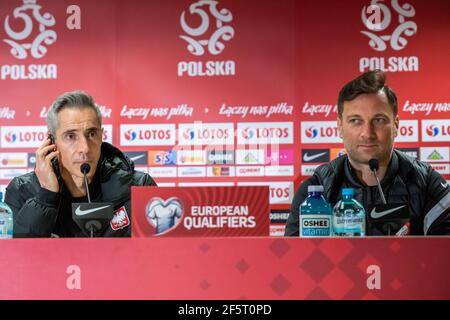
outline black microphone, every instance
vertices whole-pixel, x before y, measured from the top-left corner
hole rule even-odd
[[[379,161],[376,159],[370,159],[368,163],[371,171],[373,172],[377,182],[378,191],[381,197],[383,204],[373,205],[368,216],[368,225],[371,235],[389,235],[393,234],[397,236],[409,235],[409,227],[410,215],[407,203],[393,203],[387,204],[380,182],[377,175],[377,172],[379,168]]]
[[[378,160],[373,158],[369,160],[369,165],[370,169],[373,173],[376,179],[379,193],[383,204],[387,204],[379,179],[377,175],[377,171],[379,168],[379,162]]]
[[[109,225],[111,220],[113,217],[113,203],[92,203],[91,201],[88,183],[86,175],[90,172],[90,166],[88,163],[84,163],[80,166],[80,170],[84,177],[86,192],[88,199],[88,203],[72,203],[72,218],[84,233],[93,237],[95,232],[99,232]]]
[[[84,163],[80,166],[80,170],[82,174],[83,172],[84,178],[85,186],[88,199],[88,202],[91,203],[91,200],[88,186],[87,177],[86,175],[89,173],[90,169],[90,165],[88,163]]]

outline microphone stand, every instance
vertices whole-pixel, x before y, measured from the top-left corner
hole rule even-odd
[[[87,180],[87,176],[86,176],[89,171],[87,168],[82,168],[84,169],[81,169],[83,173],[87,197],[88,199],[88,203],[91,203],[91,201],[88,184]],[[90,229],[90,237],[93,238],[94,236],[94,228],[93,224],[91,224]]]

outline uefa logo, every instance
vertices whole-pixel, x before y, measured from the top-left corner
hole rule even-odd
[[[360,32],[369,38],[369,44],[371,48],[377,51],[385,51],[388,45],[394,50],[398,51],[404,49],[408,42],[407,38],[404,36],[410,37],[417,33],[418,28],[415,22],[407,20],[415,16],[415,9],[411,4],[405,3],[400,5],[397,0],[391,0],[392,12],[384,2],[384,0],[372,0],[370,5],[362,9],[361,18],[364,26],[368,29]],[[386,29],[392,24],[397,24],[394,29],[392,34],[386,33]]]
[[[234,36],[234,31],[233,27],[224,24],[229,23],[234,19],[231,13],[228,9],[223,8],[219,10],[217,7],[218,1],[210,0],[200,0],[189,6],[189,14],[196,17],[193,18],[200,18],[200,24],[196,27],[191,27],[186,21],[186,13],[184,10],[180,18],[180,23],[185,35],[180,35],[180,38],[184,40],[188,43],[187,48],[190,53],[196,56],[202,56],[205,52],[205,48],[211,55],[219,55],[225,48],[224,41],[230,41]]]
[[[172,230],[176,228],[182,219],[183,211],[183,206],[181,202],[178,198],[174,197],[164,200],[158,197],[153,197],[149,202],[146,207],[146,218],[149,223],[155,228],[155,235],[161,235],[167,233]]]
[[[10,52],[15,58],[23,60],[27,58],[29,53],[33,58],[38,59],[44,57],[47,52],[47,47],[45,46],[55,43],[57,36],[56,32],[47,28],[55,26],[56,21],[53,15],[47,12],[42,15],[40,11],[42,7],[36,3],[36,0],[23,0],[23,5],[14,9],[12,16],[15,22],[11,23],[10,15],[7,16],[4,23],[5,32],[9,38],[3,39],[4,42],[11,46]],[[37,32],[33,32],[37,25],[38,34],[34,38],[31,36]],[[14,25],[17,27],[22,26],[22,30],[16,30],[10,25]]]

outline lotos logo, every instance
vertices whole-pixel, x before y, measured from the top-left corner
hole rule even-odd
[[[190,53],[196,56],[201,56],[205,53],[205,49],[207,49],[211,55],[218,55],[224,50],[225,46],[222,41],[230,41],[234,36],[234,29],[230,26],[223,25],[232,21],[233,17],[230,11],[224,8],[220,10],[217,9],[218,1],[210,0],[199,0],[199,1],[190,5],[189,9],[189,13],[194,16],[192,20],[196,21],[197,27],[190,27],[186,21],[186,16],[185,11],[181,14],[180,23],[183,30],[187,35],[180,35],[180,38],[187,42],[187,48]],[[206,34],[210,35],[209,39],[204,37]],[[213,29],[211,34],[210,24]],[[200,19],[200,24],[197,23],[198,19]]]
[[[137,137],[137,133],[135,131],[131,130],[127,130],[126,132],[125,130],[124,136],[127,141],[134,141]]]
[[[47,12],[43,14],[40,13],[41,6],[36,4],[36,0],[23,0],[23,5],[14,9],[13,14],[14,19],[19,20],[15,25],[22,26],[22,30],[18,31],[12,29],[10,23],[10,16],[7,16],[4,23],[5,31],[9,38],[3,39],[3,41],[11,46],[10,52],[15,58],[23,60],[27,58],[29,52],[33,58],[38,59],[44,57],[47,52],[47,49],[45,45],[51,45],[56,41],[57,37],[55,31],[46,29],[52,27],[57,23],[53,15]],[[39,34],[33,38],[31,37],[34,27],[33,23],[37,23]]]
[[[438,141],[446,142],[450,142],[450,125],[448,119],[435,119],[431,120],[422,120],[422,141],[427,142],[440,142]]]
[[[17,135],[12,132],[8,132],[5,136],[5,140],[9,143],[14,143],[17,139]]]
[[[150,146],[171,145],[175,144],[175,124],[121,124],[120,127],[120,144],[123,146]]]
[[[428,136],[430,136],[434,137],[438,135],[439,133],[439,129],[433,125],[430,125],[426,127],[426,132]]]
[[[247,140],[248,140],[252,138],[253,138],[254,134],[254,130],[251,128],[245,128],[241,131],[242,137]]]
[[[189,140],[194,140],[195,136],[195,133],[193,129],[189,128],[185,130],[184,129],[183,135],[184,139]]]
[[[172,197],[166,200],[166,201],[158,197],[153,197],[149,202],[146,207],[146,216],[147,220],[155,229],[155,235],[160,235],[168,232],[176,228],[180,222],[183,214],[183,207],[181,202],[177,197]]]
[[[308,138],[313,138],[317,137],[318,133],[318,129],[314,128],[315,127],[311,127],[305,130],[307,131],[305,133]]]
[[[336,121],[301,121],[301,142],[304,143],[339,143],[343,142],[339,136],[339,133]]]
[[[416,23],[412,21],[408,21],[406,20],[415,16],[415,9],[411,4],[405,3],[400,5],[397,0],[392,0],[391,5],[397,15],[394,20],[391,14],[391,10],[380,0],[372,0],[371,5],[362,9],[361,17],[364,25],[369,31],[362,31],[360,32],[369,38],[369,44],[371,48],[377,51],[385,51],[388,44],[394,50],[398,51],[404,49],[409,41],[403,36],[413,36],[418,30]],[[392,21],[398,21],[398,25],[394,29],[391,35],[384,32],[390,25]],[[367,16],[368,12],[371,16]]]
[[[0,145],[4,148],[33,148],[37,147],[46,139],[48,131],[47,126],[23,126],[19,127],[13,126],[3,126],[2,131]]]

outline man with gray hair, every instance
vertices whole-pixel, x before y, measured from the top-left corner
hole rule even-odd
[[[36,166],[33,172],[14,178],[7,187],[5,201],[12,209],[14,214],[14,237],[80,237],[87,236],[72,219],[72,203],[85,202],[87,194],[80,166],[86,162],[92,168],[87,174],[88,187],[93,202],[114,203],[114,214],[111,218],[111,223],[96,235],[105,237],[130,236],[131,226],[130,187],[157,185],[148,174],[134,170],[134,163],[119,150],[110,144],[102,141],[103,134],[101,112],[90,95],[80,91],[64,93],[53,104],[47,116],[49,136],[36,151]]]

